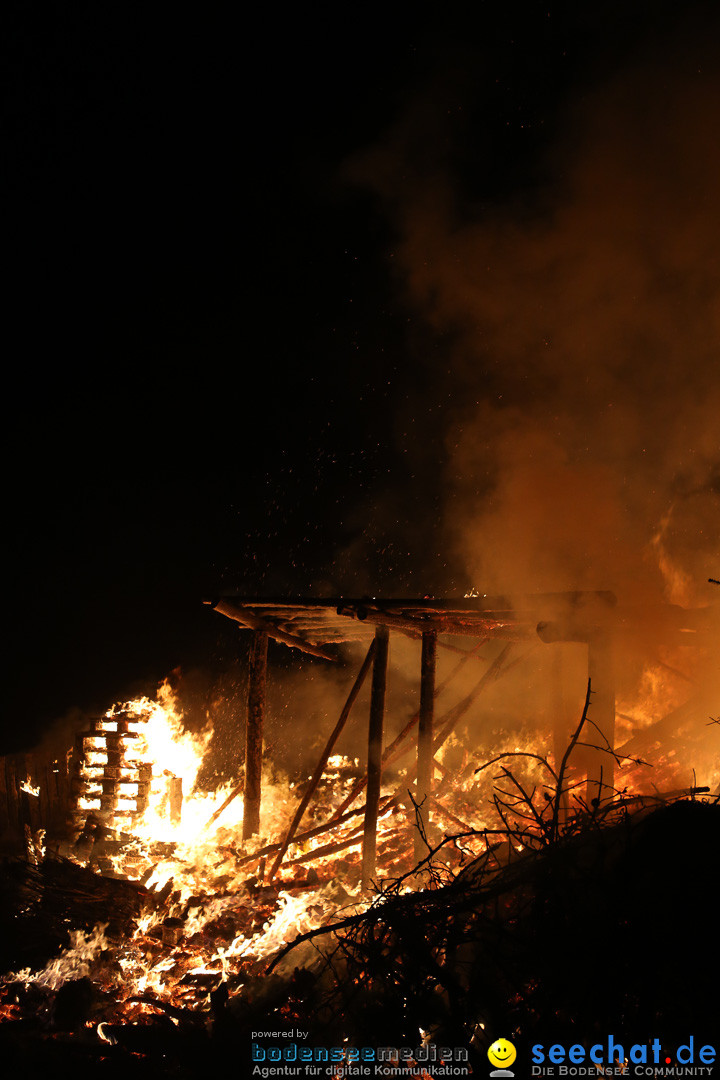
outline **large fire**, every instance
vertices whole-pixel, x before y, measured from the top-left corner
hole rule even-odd
[[[431,870],[417,871],[417,807],[414,802],[412,765],[384,771],[378,817],[379,892],[361,889],[362,769],[358,760],[335,753],[327,759],[323,780],[275,875],[268,874],[309,777],[289,779],[264,766],[260,834],[241,842],[244,799],[236,780],[206,791],[198,781],[212,738],[212,727],[196,734],[186,729],[178,703],[165,683],[154,700],[143,698],[112,706],[83,736],[76,751],[74,829],[61,855],[106,877],[139,883],[144,901],[128,933],[109,917],[86,930],[72,930],[70,944],[40,970],[23,969],[6,975],[2,1016],[11,1020],[18,1010],[13,997],[19,985],[56,991],[70,981],[89,978],[106,1003],[84,1026],[102,1041],[113,1042],[112,1027],[190,1008],[209,1015],[209,996],[223,986],[233,989],[262,974],[289,942],[313,929],[361,913],[382,898],[382,888],[395,881],[403,890],[431,888],[452,880],[469,862],[502,843],[518,854],[523,848],[500,810],[518,805],[508,800],[522,792],[524,809],[551,805],[560,764],[553,748],[553,732],[530,723],[515,731],[487,731],[481,760],[455,731],[436,752],[426,848],[442,843]],[[663,662],[645,672],[634,700],[620,704],[623,738],[643,733],[661,706],[665,713],[681,700],[682,672]],[[643,754],[620,756],[615,784],[625,802],[674,775],[674,748],[654,759],[654,777],[649,781]],[[711,740],[698,741],[692,761],[697,773],[686,782],[715,791],[720,783],[720,766]],[[548,821],[543,808],[528,827],[540,836]],[[45,856],[37,837],[31,837],[36,863]],[[287,972],[304,959],[301,951],[288,957]],[[575,803],[582,805],[579,782],[570,789]],[[410,737],[401,749],[414,750]]]
[[[241,971],[259,972],[264,962],[295,936],[318,925],[339,909],[361,911],[370,901],[360,893],[358,874],[343,874],[344,886],[337,885],[338,849],[345,872],[359,861],[358,815],[323,836],[298,836],[288,851],[274,887],[263,888],[258,870],[263,854],[253,856],[283,833],[296,801],[292,784],[269,775],[264,776],[262,833],[246,851],[237,840],[243,813],[243,794],[232,796],[232,782],[211,791],[199,790],[195,784],[213,731],[195,735],[183,730],[182,718],[167,686],[163,684],[155,701],[144,698],[113,706],[96,726],[97,736],[87,737],[79,772],[84,792],[76,802],[87,825],[67,854],[74,860],[145,885],[150,901],[129,940],[111,941],[104,923],[89,933],[73,932],[71,945],[41,971],[22,970],[5,977],[6,982],[34,983],[54,990],[93,971],[93,978],[117,997],[115,1017],[136,1015],[138,995],[151,993],[158,1001],[185,1005],[205,1002],[210,987]],[[117,733],[119,717],[129,745],[117,783],[113,828],[96,831],[90,850],[83,851],[83,839],[102,807],[102,781],[109,767],[104,735]],[[334,798],[323,806],[328,818],[345,795],[356,772],[355,763],[336,754],[328,763]],[[152,769],[146,806],[137,813],[139,781],[132,776],[144,765]],[[391,809],[381,815],[380,835],[390,843],[399,828]],[[183,781],[181,812],[174,808],[168,792],[173,780]],[[114,959],[113,971],[93,963],[110,951]],[[309,874],[297,868],[311,861],[314,870]]]

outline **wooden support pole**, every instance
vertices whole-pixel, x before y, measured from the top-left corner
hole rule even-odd
[[[245,780],[245,794],[243,824],[243,839],[248,839],[259,831],[261,794],[263,726],[266,702],[266,689],[268,634],[263,630],[255,630],[253,636],[249,669],[246,733]]]
[[[472,705],[488,682],[498,679],[512,669],[527,657],[528,652],[503,665],[502,660],[511,646],[509,644],[496,659],[477,685],[469,694],[442,718],[444,722],[439,734],[434,738],[433,755],[437,752],[448,738],[459,721]],[[412,769],[406,776],[394,793],[395,798],[400,798],[416,778],[416,770]],[[434,765],[442,772],[443,766],[433,757]],[[443,777],[443,782],[448,779],[448,774]]]
[[[362,886],[365,891],[370,888],[375,871],[376,863],[378,807],[380,796],[382,773],[382,750],[389,636],[387,626],[377,626],[375,634],[375,649],[368,735],[367,795],[363,837]]]
[[[350,714],[352,707],[360,691],[372,664],[376,650],[376,641],[373,639],[354,684],[349,694],[336,725],[328,740],[305,793],[298,807],[272,867],[268,876],[268,882],[273,879],[294,836],[309,802],[319,783],[336,742],[344,727]]]
[[[418,710],[410,719],[401,731],[387,747],[383,754],[382,763],[384,767],[392,763],[407,752],[408,747],[402,745],[411,731],[419,721],[420,711]],[[434,694],[436,699],[451,682],[467,661],[469,659],[476,656],[477,650],[485,643],[485,639],[481,639],[471,650],[462,650],[463,656],[453,670],[440,685],[435,688]],[[365,788],[367,783],[367,777],[362,777],[356,782],[348,795],[334,813],[333,818],[339,818]],[[437,645],[444,644],[438,640]]]
[[[433,759],[433,729],[437,643],[437,633],[431,630],[423,633],[422,639],[421,662],[420,706],[419,717],[417,763],[417,804],[423,808],[419,811],[426,833],[429,820],[428,798],[432,791]],[[426,855],[426,846],[418,829],[415,839],[415,857],[418,862]]]

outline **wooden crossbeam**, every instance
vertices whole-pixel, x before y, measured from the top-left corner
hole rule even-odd
[[[237,607],[229,601],[222,599],[212,604],[213,609],[248,628],[267,633],[269,637],[314,656],[335,662],[337,658],[325,650],[295,635],[289,634],[279,629],[271,620],[255,615],[245,608]]]

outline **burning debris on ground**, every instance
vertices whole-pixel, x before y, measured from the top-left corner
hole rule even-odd
[[[191,1076],[229,1053],[245,1053],[255,1031],[303,1029],[318,1046],[417,1046],[419,1030],[428,1044],[462,1047],[479,1066],[489,1031],[592,1031],[617,1022],[673,1032],[710,1026],[719,1002],[709,974],[718,955],[717,860],[709,860],[719,841],[717,725],[703,716],[683,771],[665,772],[639,753],[641,731],[615,749],[615,693],[599,660],[612,661],[616,604],[607,594],[571,594],[504,606],[479,596],[456,601],[222,601],[214,606],[254,635],[247,699],[245,769],[212,791],[198,781],[213,731],[189,731],[167,684],[157,697],[115,705],[80,731],[64,764],[5,760],[6,840],[14,834],[22,851],[5,857],[2,903],[4,930],[0,1041],[8,1062],[50,1067],[60,1056],[104,1075],[121,1075],[130,1062],[154,1075]],[[326,661],[358,656],[336,723],[322,735],[322,750],[311,776],[277,776],[262,743],[267,719],[268,637]],[[537,649],[555,651],[568,639],[584,647],[589,670],[581,716],[561,749],[558,729],[493,734],[483,718],[493,688],[517,673]],[[420,653],[419,707],[389,717],[389,637]],[[367,707],[366,761],[339,752],[360,709]],[[703,626],[703,614],[672,612],[670,634]],[[689,706],[686,726],[697,729],[701,713]]]

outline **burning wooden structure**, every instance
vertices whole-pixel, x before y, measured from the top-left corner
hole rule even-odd
[[[621,649],[627,616],[607,593],[577,593],[506,601],[476,596],[453,600],[310,600],[222,598],[212,608],[252,634],[245,719],[246,769],[213,791],[196,784],[190,758],[172,757],[192,733],[195,768],[209,746],[209,734],[185,732],[167,700],[125,703],[84,724],[71,755],[45,769],[35,754],[3,761],[5,818],[26,837],[25,857],[5,862],[6,968],[0,991],[0,1032],[20,1061],[29,1024],[42,1047],[65,1045],[90,1064],[142,1059],[152,1067],[171,1049],[178,1076],[195,1048],[190,1076],[260,1026],[303,1025],[319,1039],[392,1039],[392,1025],[404,1025],[404,1042],[430,1023],[446,1026],[442,1037],[473,1046],[481,1061],[483,1023],[511,1031],[521,1010],[538,1011],[551,973],[562,971],[553,993],[569,1015],[594,1018],[617,991],[609,970],[600,995],[581,1003],[556,960],[554,943],[566,937],[578,953],[587,934],[608,952],[617,920],[638,920],[651,858],[636,864],[647,834],[654,860],[657,844],[645,818],[674,800],[715,802],[666,821],[699,830],[693,859],[715,841],[719,801],[703,786],[664,796],[615,790],[613,654]],[[551,657],[557,642],[584,643],[594,693],[592,720],[588,723],[589,692],[573,740],[553,756],[534,744],[463,747],[461,767],[449,767],[448,741],[488,686],[521,667],[531,650]],[[308,782],[299,791],[284,777],[275,784],[261,769],[270,638],[329,663],[347,659],[346,643],[360,645],[357,669]],[[389,651],[397,634],[418,642],[418,706],[393,739],[386,739]],[[366,754],[361,766],[335,766],[333,753],[363,687],[369,685]],[[629,987],[621,1007],[629,1011],[652,988],[635,974],[649,965],[642,949],[623,971]],[[701,626],[704,613],[675,610],[662,615],[671,635]],[[567,770],[582,736],[597,747],[587,759],[588,787]],[[437,705],[456,671],[479,668],[450,707]],[[63,847],[49,844],[45,855],[39,835],[49,816],[71,835]],[[664,909],[665,879],[655,890],[658,926],[674,925],[675,912]],[[394,776],[392,762],[418,748],[410,768]],[[476,776],[505,784],[493,800]],[[698,1011],[703,1000],[693,983],[682,994]],[[632,905],[623,907],[627,881],[635,881]]]
[[[518,648],[539,642],[578,641],[588,645],[588,672],[595,688],[593,719],[600,743],[599,752],[588,761],[588,802],[612,796],[615,725],[615,696],[613,666],[615,597],[606,591],[529,596],[520,603],[486,596],[472,596],[459,599],[272,599],[226,597],[212,602],[212,608],[253,633],[248,689],[246,732],[244,839],[249,839],[258,829],[261,794],[260,786],[263,718],[266,705],[267,643],[270,638],[315,657],[336,661],[333,645],[367,642],[367,655],[338,724],[326,746],[303,802],[272,867],[271,878],[276,872],[362,684],[372,665],[372,684],[367,747],[366,801],[363,836],[363,884],[368,888],[376,869],[376,832],[383,767],[392,761],[398,739],[383,752],[384,710],[389,638],[392,632],[421,640],[420,707],[399,740],[417,725],[416,803],[421,807],[416,852],[419,858],[422,848],[422,817],[432,803],[435,755],[486,683],[500,677],[518,662]],[[481,644],[496,638],[505,646],[470,699],[437,729],[434,708],[436,693],[436,661],[438,648],[451,650],[467,660]],[[458,639],[469,640],[469,648],[457,644]],[[353,800],[346,800],[339,812]]]
[[[305,598],[301,599],[224,597],[211,603],[212,608],[252,633],[245,735],[245,813],[242,836],[247,840],[258,831],[261,796],[262,734],[266,695],[268,638],[331,663],[338,659],[336,646],[356,643],[367,644],[367,653],[338,722],[327,743],[301,803],[271,866],[270,878],[275,877],[364,680],[372,670],[365,779],[359,781],[335,813],[337,819],[366,787],[363,834],[362,881],[368,889],[376,868],[376,834],[383,770],[397,757],[399,744],[417,727],[417,764],[407,781],[414,786],[417,819],[416,858],[424,851],[423,829],[428,823],[429,809],[437,805],[433,776],[444,771],[435,755],[485,687],[516,666],[535,645],[582,644],[587,647],[587,675],[592,685],[592,737],[577,756],[586,774],[585,804],[599,805],[615,796],[616,724],[615,656],[626,635],[644,621],[661,621],[668,640],[678,641],[683,633],[694,633],[707,622],[707,610],[689,611],[667,605],[661,611],[619,611],[612,592],[576,592],[539,594],[513,599],[475,595],[453,599]],[[396,739],[383,750],[385,699],[390,634],[399,634],[421,641],[419,709]],[[503,647],[472,692],[440,721],[435,717],[437,649],[459,653],[459,666],[477,654],[478,646],[496,639]]]

